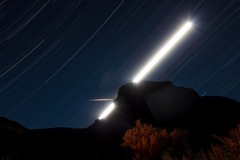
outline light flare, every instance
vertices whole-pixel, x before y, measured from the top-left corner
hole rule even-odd
[[[166,54],[167,56],[167,54],[179,41],[191,28],[193,24],[192,23],[192,22],[187,21],[174,35],[156,54],[145,66],[136,76],[133,80],[134,83],[137,83],[143,79],[151,70]]]
[[[92,99],[89,101],[112,101],[113,99],[104,98],[101,98],[97,99]]]

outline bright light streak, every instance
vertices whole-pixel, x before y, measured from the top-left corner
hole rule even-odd
[[[144,76],[146,76],[149,71],[165,56],[179,41],[191,28],[192,27],[192,23],[190,22],[186,22],[174,35],[166,44],[164,47],[159,50],[156,54],[147,64],[139,73],[133,80],[134,83],[138,83]],[[115,107],[115,104],[113,103],[111,103],[104,112],[100,115],[99,120],[103,119],[109,115]]]
[[[155,65],[171,50],[187,32],[188,31],[191,29],[192,25],[192,23],[190,22],[186,22],[174,35],[166,44],[163,48],[160,49],[156,54],[147,64],[137,75],[133,80],[134,83],[138,83]]]
[[[100,115],[99,120],[100,120],[108,116],[112,111],[115,107],[115,105],[116,104],[112,103],[106,108],[108,109],[105,109],[103,113]]]

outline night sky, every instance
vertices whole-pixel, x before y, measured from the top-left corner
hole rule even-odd
[[[102,102],[90,101],[96,98],[116,98],[118,89],[122,85],[130,82],[136,74],[148,60],[185,21],[190,20],[194,23],[194,27],[188,34],[151,73],[144,79],[155,81],[161,81],[170,80],[176,85],[193,88],[201,95],[224,96],[240,101],[240,0],[234,0],[98,0],[1,0],[0,5],[0,115],[20,123],[28,128],[71,127],[83,128],[91,125],[110,102],[106,101]]]

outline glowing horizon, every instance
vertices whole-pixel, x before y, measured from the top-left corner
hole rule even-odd
[[[133,83],[137,83],[142,80],[142,77],[143,79],[163,57],[168,53],[187,32],[188,31],[190,30],[193,24],[189,21],[187,21],[174,35],[157,53],[156,54],[145,66],[135,77],[133,80]]]

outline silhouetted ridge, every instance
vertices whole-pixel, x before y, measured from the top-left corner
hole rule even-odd
[[[143,122],[151,124],[160,128],[166,128],[170,130],[176,128],[180,128],[189,130],[191,136],[190,141],[194,149],[207,148],[214,140],[213,135],[220,135],[218,136],[226,135],[229,130],[235,127],[240,121],[240,116],[237,115],[240,113],[240,103],[225,97],[201,97],[192,89],[173,85],[171,81],[161,82],[144,81],[137,84],[131,83],[122,86],[119,90],[117,98],[115,99],[116,109],[105,119],[96,121],[94,125],[88,129],[96,131],[99,133],[96,138],[102,137],[103,142],[110,139],[103,136],[103,135],[107,135],[113,139],[114,139],[120,143],[121,139],[119,137],[128,129],[133,127],[136,120],[139,119]]]
[[[114,102],[117,106],[107,118],[100,120],[97,119],[92,125],[85,129],[57,128],[47,129],[29,130],[17,123],[0,117],[0,159],[7,158],[8,153],[16,159],[32,160],[49,159],[94,159],[98,160],[113,159],[119,160],[126,159],[124,152],[126,151],[120,145],[122,142],[122,137],[126,130],[132,128],[136,120],[139,119],[144,123],[153,124],[153,126],[160,128],[165,128],[172,131],[174,128],[185,129],[189,130],[189,142],[193,150],[208,149],[212,143],[217,142],[211,135],[225,136],[230,129],[236,127],[240,122],[240,103],[227,97],[211,96],[200,96],[192,89],[179,86],[175,86],[171,81],[160,82],[143,81],[137,84],[131,83],[124,85],[119,88],[118,95]]]
[[[199,96],[196,91],[191,89],[173,85],[171,81],[161,82],[144,81],[136,84],[131,83],[124,85],[119,89],[117,98],[114,101],[116,105],[116,108],[106,120],[101,120],[102,124],[108,123],[108,126],[117,126],[118,130],[122,129],[124,131],[128,128],[133,126],[135,121],[140,118],[143,122],[155,124],[162,124],[163,126],[167,123],[169,128],[170,121],[176,123],[171,121],[174,119],[179,119],[176,121],[187,121],[186,116],[190,118],[188,114],[193,111],[193,105],[198,102]],[[113,129],[110,130],[113,131]]]
[[[4,132],[8,132],[21,133],[27,130],[27,128],[26,128],[20,124],[14,121],[6,119],[7,118],[1,117],[0,118],[0,133]]]
[[[129,83],[124,85],[120,87],[118,92],[118,96],[120,95],[124,95],[129,96],[137,94],[145,94],[149,92],[151,92],[158,89],[163,87],[166,86],[172,85],[174,84],[170,81],[159,82],[149,81],[142,81],[138,83]]]

